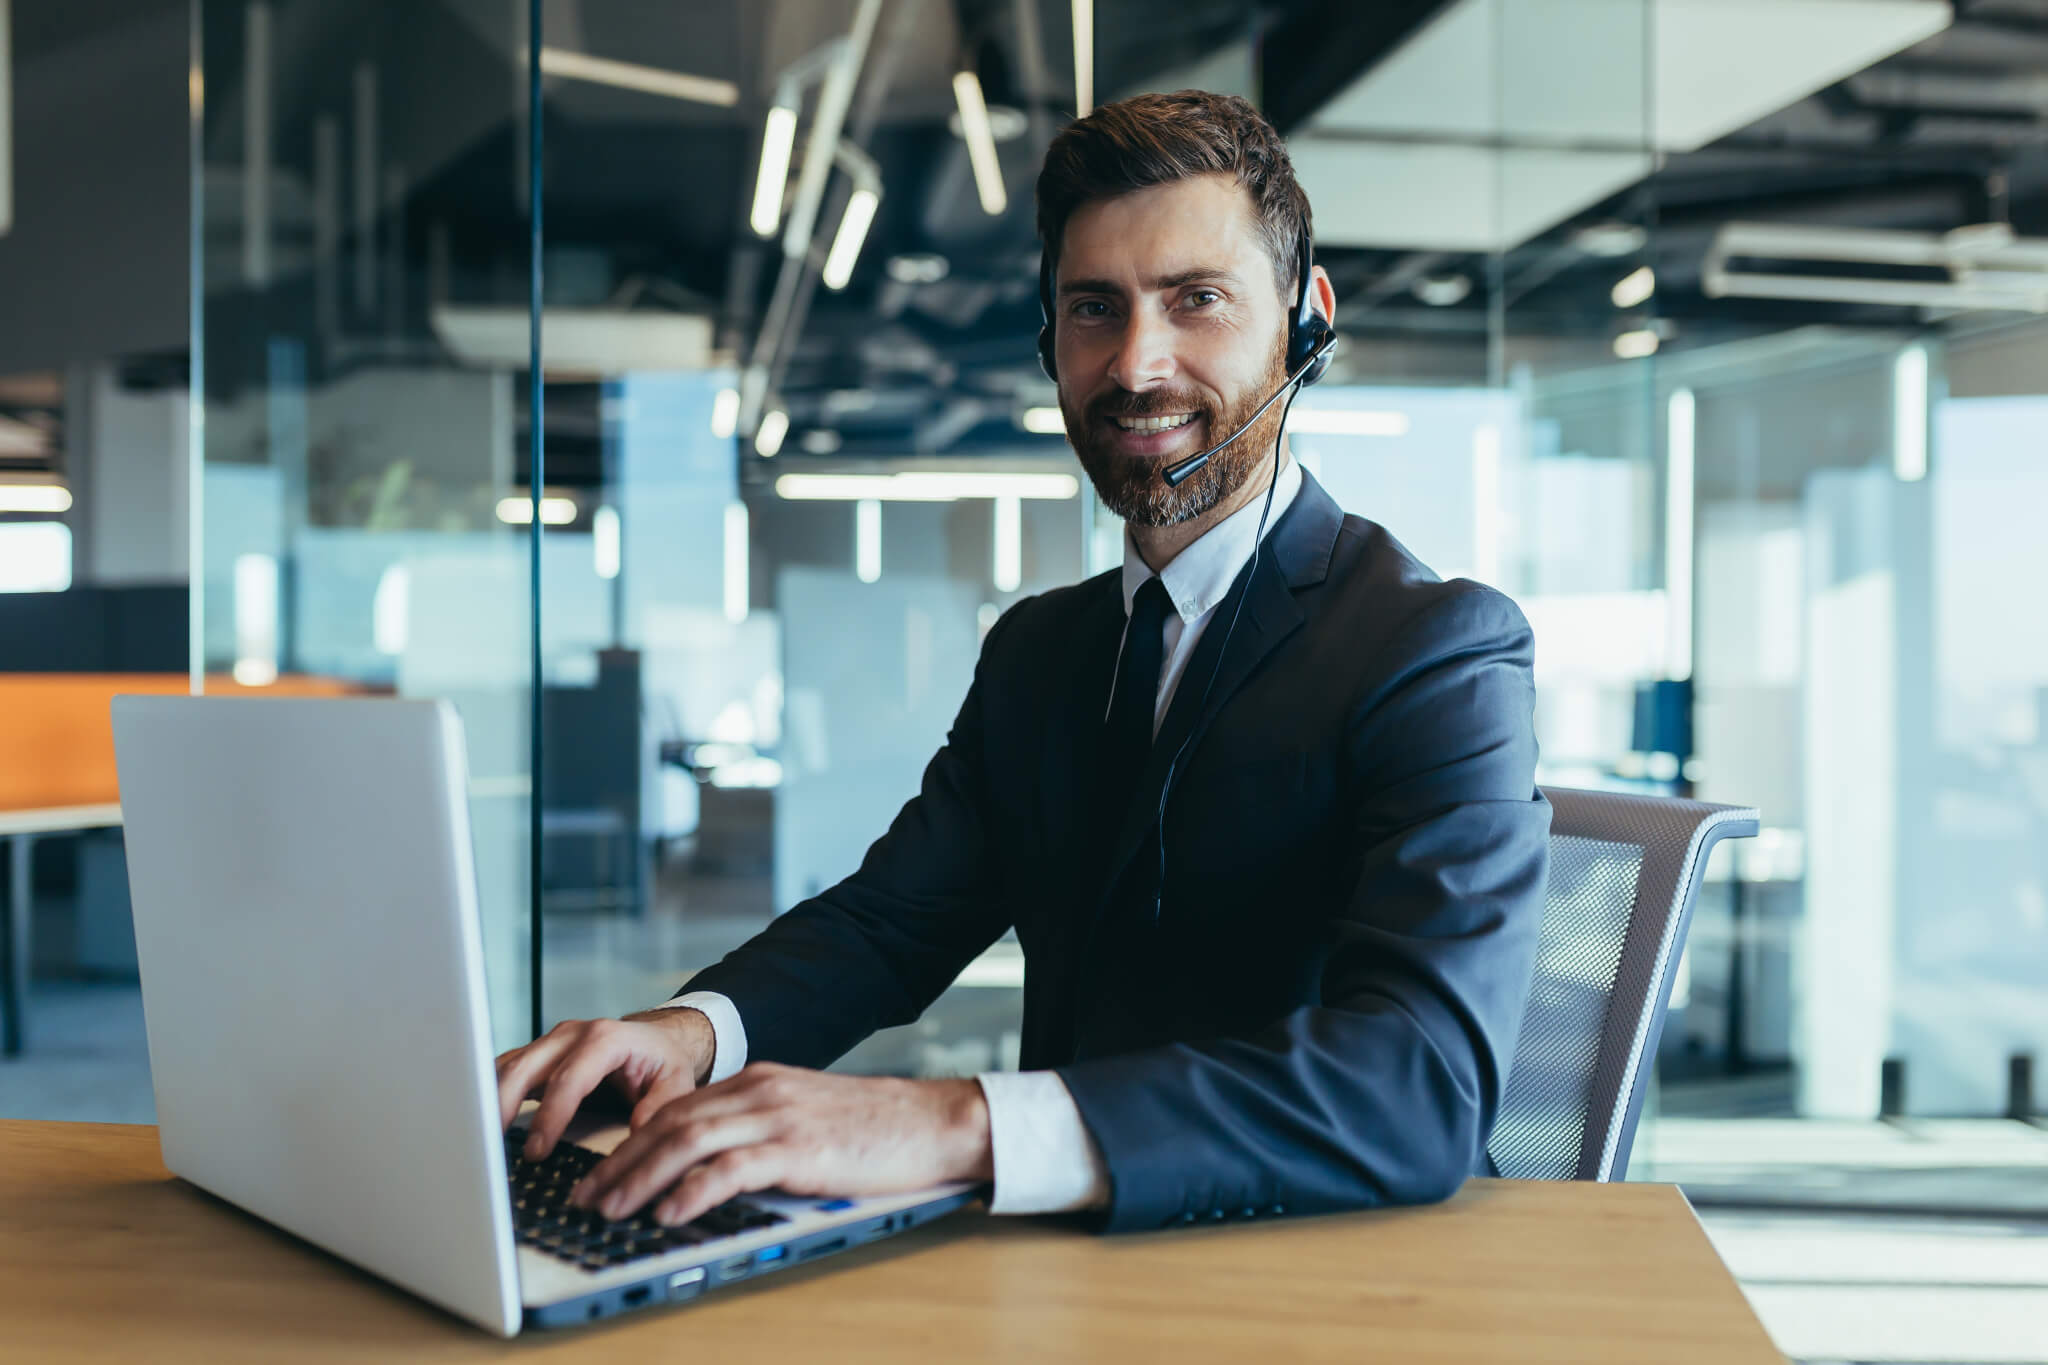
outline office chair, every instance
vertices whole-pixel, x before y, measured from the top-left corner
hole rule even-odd
[[[1501,1176],[1516,1178],[1618,1180],[1625,1176],[1636,1123],[1648,1084],[1677,966],[1710,850],[1723,838],[1755,836],[1760,823],[1756,809],[1615,793],[1544,788],[1554,810],[1549,878],[1534,981],[1488,1152]]]

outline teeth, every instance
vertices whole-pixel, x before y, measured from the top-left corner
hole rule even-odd
[[[1170,430],[1191,422],[1195,416],[1192,412],[1168,416],[1136,418],[1117,417],[1112,419],[1121,429],[1137,433],[1150,433]]]

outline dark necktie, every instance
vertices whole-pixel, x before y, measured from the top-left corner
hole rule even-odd
[[[1162,631],[1172,604],[1161,580],[1155,576],[1147,580],[1136,592],[1121,651],[1104,734],[1103,793],[1111,822],[1120,822],[1137,788],[1152,748],[1157,693],[1164,651]]]
[[[1089,1040],[1094,1036],[1123,1037],[1127,1032],[1125,990],[1102,988],[1101,982],[1147,978],[1140,966],[1149,938],[1153,858],[1142,855],[1115,866],[1110,865],[1121,832],[1135,816],[1141,782],[1152,753],[1156,700],[1163,656],[1163,627],[1172,603],[1156,575],[1137,590],[1124,635],[1101,745],[1101,762],[1095,792],[1095,852],[1101,871],[1096,912],[1082,921],[1075,950],[1083,956],[1074,965],[1077,992],[1072,1049],[1074,1057],[1095,1055]]]

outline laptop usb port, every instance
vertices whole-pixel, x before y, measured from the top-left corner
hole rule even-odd
[[[849,1245],[849,1238],[843,1236],[822,1242],[815,1243],[804,1249],[803,1256],[807,1259],[814,1258],[843,1250]]]
[[[756,1269],[765,1270],[780,1269],[787,1253],[787,1247],[777,1246],[762,1249],[755,1256]]]
[[[722,1282],[728,1282],[745,1276],[752,1265],[752,1256],[744,1255],[726,1260],[719,1264],[715,1272],[717,1279]]]

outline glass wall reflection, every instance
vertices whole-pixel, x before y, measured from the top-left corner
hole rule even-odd
[[[514,6],[388,6],[212,0],[200,9],[206,96],[194,185],[203,225],[194,291],[204,392],[198,574],[192,588],[203,670],[254,688],[451,698],[465,722],[494,1029],[501,1046],[528,1036],[530,603],[516,375],[524,366],[527,315],[520,117],[510,63],[526,37]]]

